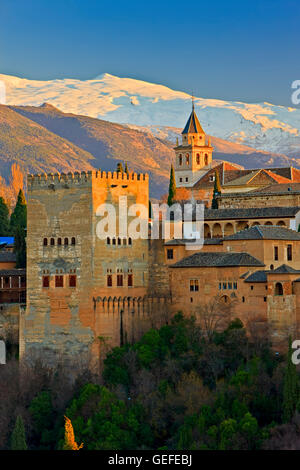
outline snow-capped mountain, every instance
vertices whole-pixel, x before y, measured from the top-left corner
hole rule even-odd
[[[6,92],[6,105],[30,105],[39,106],[46,102],[55,106],[62,111],[95,117],[122,124],[129,124],[143,127],[157,134],[159,129],[164,134],[168,133],[168,128],[180,128],[184,126],[191,109],[191,96],[186,93],[173,90],[165,86],[128,78],[120,78],[106,73],[91,80],[66,79],[45,81],[29,80],[0,74],[0,81],[5,82]],[[300,157],[300,109],[275,105],[266,102],[253,104],[240,102],[195,97],[195,105],[197,113],[203,128],[209,134],[233,142],[249,146],[256,149],[284,154],[295,158]]]

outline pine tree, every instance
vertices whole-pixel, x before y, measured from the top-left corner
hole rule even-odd
[[[4,199],[1,196],[0,199],[0,236],[5,236],[9,235],[10,230],[9,221],[9,210]]]
[[[175,175],[173,165],[171,165],[170,176],[169,191],[167,203],[170,207],[173,204],[176,193],[176,188]]]
[[[65,434],[63,450],[80,450],[83,446],[83,442],[79,447],[75,440],[74,432],[71,420],[67,417],[65,415]]]
[[[128,176],[129,174],[129,172],[127,162],[125,162],[125,172]]]
[[[23,191],[20,189],[17,200],[16,205],[10,219],[10,224],[12,235],[16,231],[17,227],[22,227],[20,228],[26,229],[27,221],[27,209],[26,200]]]
[[[283,390],[283,411],[282,420],[286,423],[290,421],[294,414],[298,400],[299,396],[299,378],[297,373],[296,366],[292,361],[292,341],[289,337],[289,344],[288,357],[287,364],[284,377]]]
[[[16,420],[15,426],[12,433],[11,438],[11,450],[27,450],[26,438],[23,420],[21,416],[18,416]]]
[[[219,176],[218,170],[215,170],[215,177],[213,194],[212,205],[212,209],[218,209],[218,202],[216,198],[220,193],[221,195],[221,188]]]
[[[117,165],[117,172],[119,172],[123,173],[124,171],[123,166],[121,162],[120,161]]]

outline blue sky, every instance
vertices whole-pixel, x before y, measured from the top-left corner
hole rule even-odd
[[[165,85],[203,97],[240,100],[251,102],[265,101],[291,106],[291,82],[300,78],[298,47],[300,43],[300,2],[292,0],[195,1],[159,0],[146,1],[59,0],[0,0],[0,73],[35,79],[74,78],[89,79],[105,72],[124,77],[131,77]]]

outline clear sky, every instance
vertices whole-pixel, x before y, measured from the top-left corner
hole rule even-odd
[[[300,0],[212,0],[208,1],[194,0],[138,0],[0,0],[0,73],[35,79],[73,78],[90,79],[104,72],[123,77],[130,77],[161,84],[202,97],[238,100],[250,102],[266,101],[291,106],[291,82],[300,78],[299,46],[300,42]]]

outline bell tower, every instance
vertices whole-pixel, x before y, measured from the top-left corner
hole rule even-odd
[[[185,127],[182,132],[182,142],[174,148],[176,157],[174,168],[175,171],[176,187],[191,187],[211,168],[213,147],[211,146],[210,137],[207,137],[201,126],[201,125],[195,111],[194,102],[194,98],[192,101],[192,111],[187,122]]]

